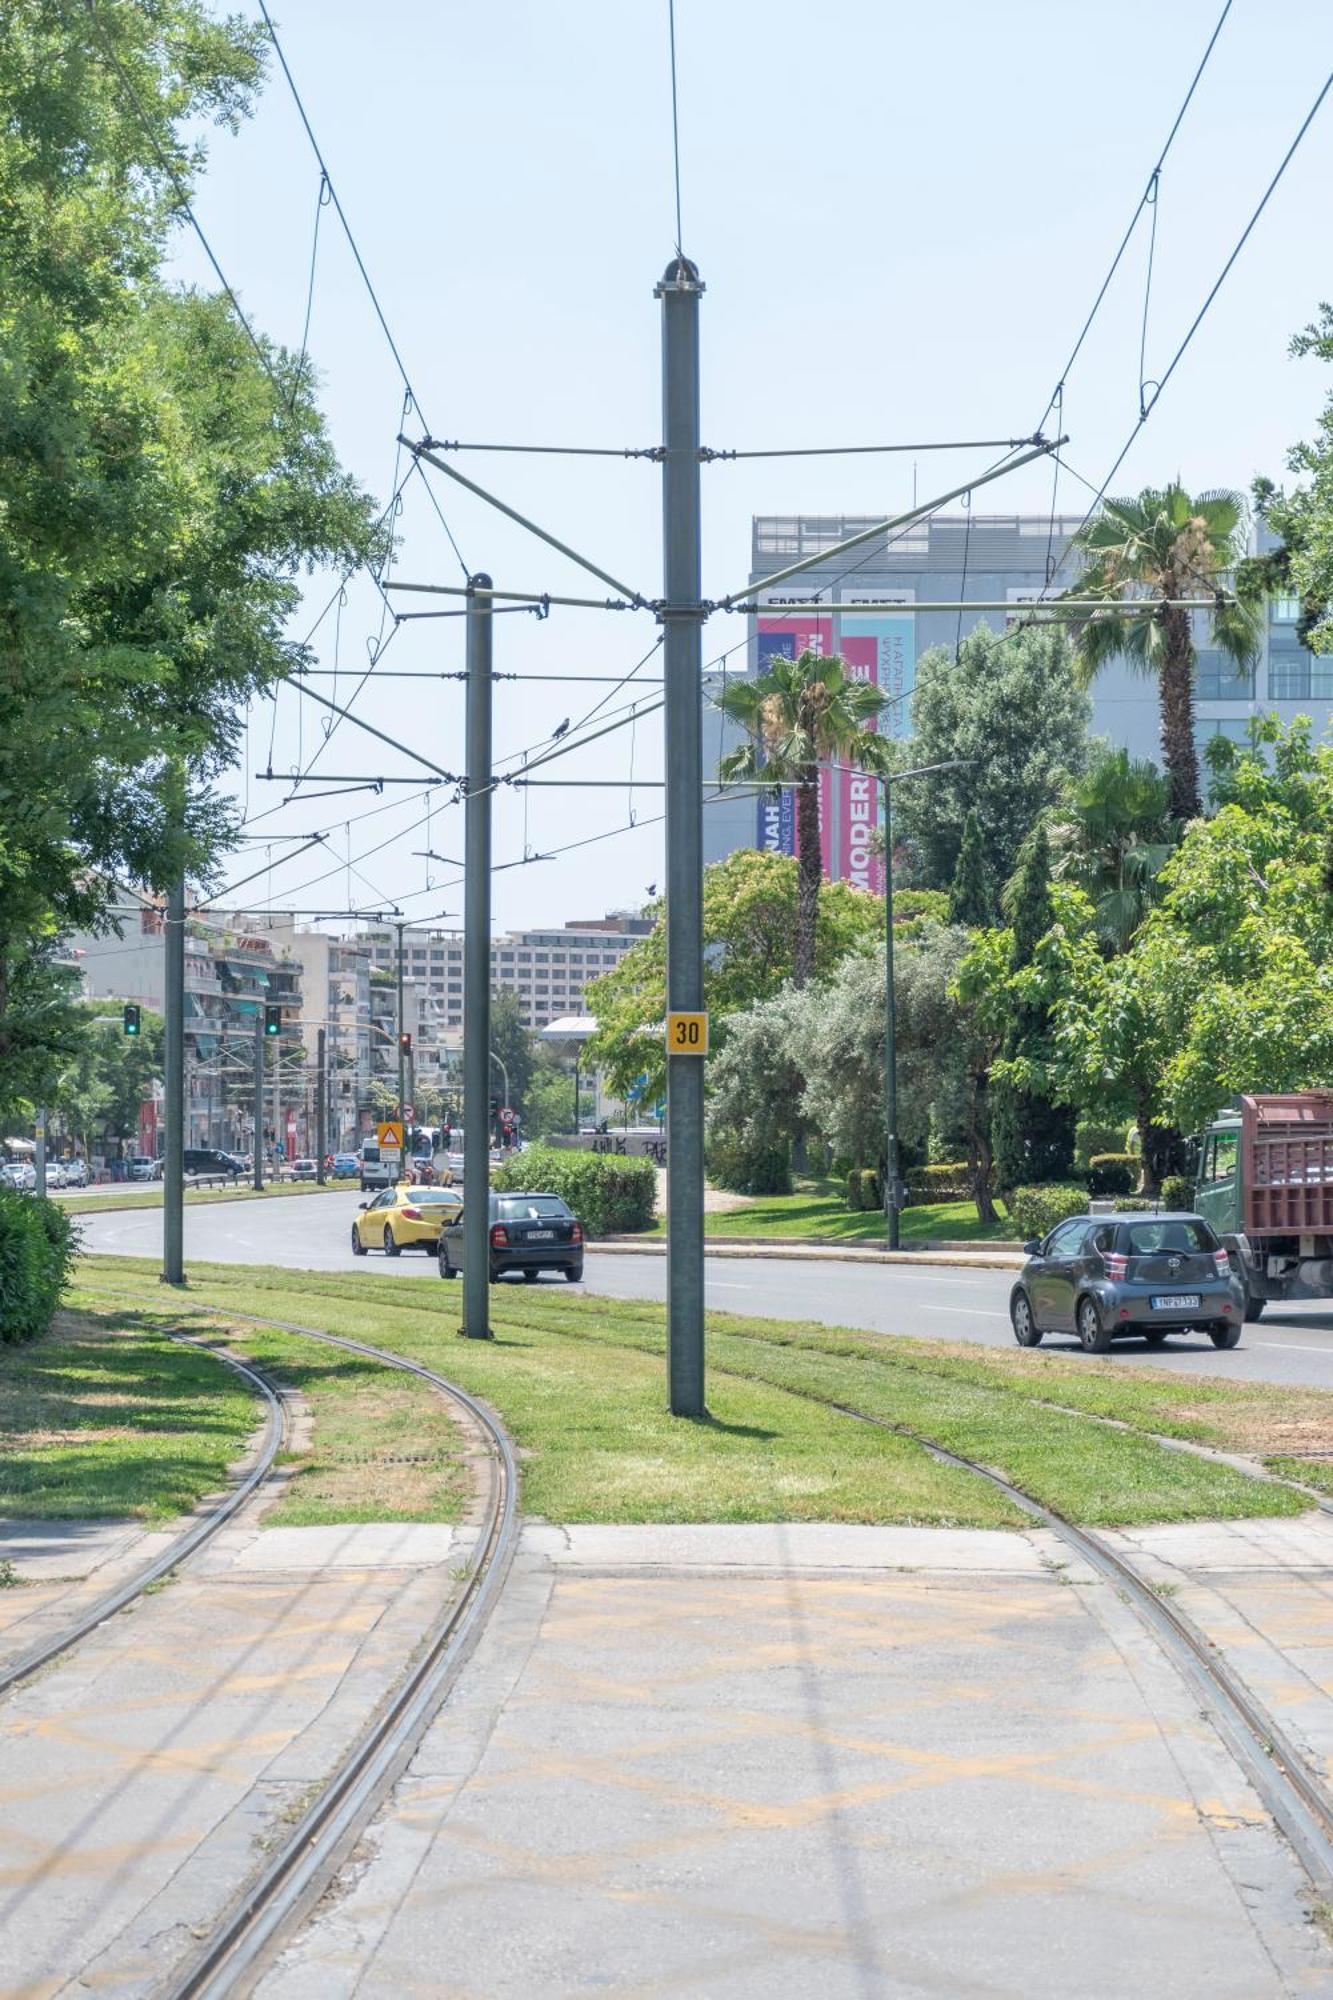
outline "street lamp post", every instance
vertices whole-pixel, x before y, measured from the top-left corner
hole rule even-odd
[[[896,1060],[896,1008],[894,968],[892,786],[904,779],[962,768],[974,763],[974,759],[957,759],[889,774],[882,779],[885,855],[885,1110],[886,1148],[884,1190],[887,1248],[896,1252],[900,1246],[899,1160]]]

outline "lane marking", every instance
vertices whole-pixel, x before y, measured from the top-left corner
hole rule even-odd
[[[1319,1353],[1329,1357],[1333,1356],[1333,1349],[1327,1346],[1321,1346],[1310,1343],[1259,1341],[1245,1341],[1246,1346],[1287,1349],[1293,1351],[1302,1351]]]

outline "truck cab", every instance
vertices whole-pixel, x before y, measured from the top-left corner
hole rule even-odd
[[[1246,1318],[1258,1320],[1266,1301],[1333,1298],[1333,1092],[1312,1092],[1243,1096],[1237,1109],[1223,1112],[1194,1140],[1195,1210],[1217,1231],[1246,1287]]]

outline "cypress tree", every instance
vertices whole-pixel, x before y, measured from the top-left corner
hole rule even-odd
[[[994,922],[995,901],[992,881],[979,819],[974,807],[967,814],[949,896],[948,919],[951,924],[975,928],[987,927]]]
[[[1067,1178],[1072,1168],[1077,1113],[1072,1107],[1057,1104],[1045,1095],[1005,1083],[992,1087],[992,1137],[996,1186],[1003,1190]],[[1011,970],[1019,971],[1033,963],[1038,945],[1053,923],[1049,846],[1044,826],[1039,824],[1026,838],[1019,852],[1018,865],[1005,890],[1003,900],[1014,931]],[[1017,1001],[1002,1052],[1006,1059],[1022,1057],[1038,1063],[1045,1056],[1049,1033],[1049,1010],[1043,1002]]]

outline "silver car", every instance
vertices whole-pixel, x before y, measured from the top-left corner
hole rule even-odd
[[[1036,1346],[1048,1332],[1074,1333],[1086,1352],[1106,1353],[1116,1338],[1136,1338],[1158,1347],[1173,1333],[1206,1332],[1217,1349],[1235,1348],[1244,1324],[1244,1290],[1210,1224],[1193,1213],[1130,1213],[1080,1216],[1061,1223],[1043,1240],[1024,1244],[1028,1260],[1011,1294],[1010,1315],[1016,1340],[1023,1346]]]

